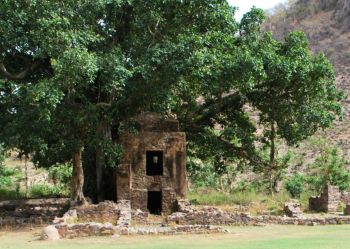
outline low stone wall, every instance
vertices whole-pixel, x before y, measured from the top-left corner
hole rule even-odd
[[[167,217],[167,223],[173,223],[181,225],[189,225],[193,224],[208,225],[257,225],[269,224],[290,225],[322,225],[345,224],[350,224],[350,216],[340,216],[318,217],[305,217],[301,216],[297,217],[277,216],[266,215],[258,216],[252,216],[248,214],[241,213],[239,214],[226,212],[214,207],[205,207],[199,209],[189,205],[186,201],[180,201],[178,207],[179,211]]]
[[[55,225],[56,228],[61,238],[70,238],[85,237],[92,236],[111,235],[116,234],[118,230],[117,227],[109,223],[95,223],[91,223],[69,224],[59,224]]]
[[[132,235],[166,235],[189,234],[201,234],[224,233],[228,231],[220,227],[213,226],[209,225],[183,225],[168,227],[160,227],[162,226],[154,227],[122,227],[114,226],[109,223],[105,224],[97,223],[86,223],[82,224],[77,224],[73,225],[61,224],[55,226],[58,231],[60,238],[75,238],[79,237],[100,236]]]
[[[252,216],[245,214],[240,214],[218,213],[217,212],[211,213],[202,212],[190,213],[175,213],[167,217],[168,222],[172,222],[183,225],[187,224],[218,225],[236,225],[234,226],[248,225],[257,226],[267,224],[290,225],[325,225],[346,224],[350,224],[350,216],[325,217],[325,218],[316,217],[312,217],[294,218],[283,216]]]
[[[6,201],[0,201],[0,228],[5,227],[19,227],[31,225],[36,225],[49,224],[53,220],[55,216],[60,216],[68,209],[69,205],[69,198],[52,198],[48,199],[26,199]]]
[[[89,204],[81,206],[74,207],[71,209],[75,209],[78,221],[79,222],[81,223],[88,222],[109,223],[116,224],[118,219],[120,215],[120,211],[118,205],[115,203],[110,201],[106,201],[95,205],[96,204]]]
[[[83,224],[92,222],[92,224],[103,223],[115,225],[122,227],[123,226],[129,226],[131,222],[131,212],[130,201],[121,200],[116,203],[109,201],[101,202],[98,204],[88,204],[80,206],[73,207],[66,212],[62,217],[56,218],[53,220],[53,224],[65,224],[78,223]]]

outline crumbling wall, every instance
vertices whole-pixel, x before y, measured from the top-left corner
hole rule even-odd
[[[103,223],[109,223],[114,225],[125,226],[129,226],[131,219],[131,209],[129,200],[121,200],[116,203],[111,201],[107,201],[101,202],[97,204],[88,204],[80,206],[73,207],[61,218],[56,219],[53,223],[68,223],[72,222],[72,218],[75,222],[84,223],[88,222]]]
[[[323,212],[337,212],[341,198],[341,194],[338,187],[329,185],[327,185],[324,189],[320,196],[314,197],[314,196],[309,199],[309,209],[311,210]]]

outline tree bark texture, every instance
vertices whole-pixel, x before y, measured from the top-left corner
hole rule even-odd
[[[71,186],[71,204],[72,206],[77,205],[81,205],[85,203],[85,198],[83,192],[84,179],[84,175],[82,161],[82,149],[81,147],[78,151],[73,154],[72,158],[73,166],[73,170]]]

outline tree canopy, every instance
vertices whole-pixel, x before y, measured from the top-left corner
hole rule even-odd
[[[150,111],[177,117],[183,130],[187,132],[191,156],[217,162],[219,168],[223,168],[227,162],[258,164],[260,160],[256,152],[256,124],[246,107],[251,106],[259,110],[261,121],[276,124],[276,133],[291,143],[295,143],[312,134],[320,127],[328,127],[339,113],[339,94],[335,87],[333,69],[324,56],[315,56],[309,51],[305,37],[298,32],[290,34],[283,42],[276,41],[270,34],[262,31],[260,26],[264,19],[262,10],[254,8],[238,23],[234,18],[234,8],[223,0],[158,0],[150,1],[120,0],[36,1],[4,0],[0,6],[0,141],[8,147],[17,148],[25,153],[33,153],[35,163],[42,166],[73,160],[72,201],[79,202],[84,200],[82,189],[84,179],[82,163],[83,147],[95,148],[96,158],[96,174],[99,179],[104,167],[115,164],[120,151],[116,137],[127,125],[127,121],[137,113]]]

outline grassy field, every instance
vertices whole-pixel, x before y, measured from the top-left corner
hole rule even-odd
[[[123,236],[118,238],[104,237],[96,237],[90,238],[62,240],[54,242],[40,241],[38,238],[39,231],[5,232],[0,232],[0,249],[42,249],[46,248],[55,249],[76,249],[80,248],[89,249],[107,249],[111,248],[122,249],[176,249],[180,248],[193,249],[226,249],[230,248],[235,249],[346,249],[350,248],[350,226],[344,225],[342,226],[320,226],[316,227],[284,226],[250,227],[229,227],[230,233],[226,234],[210,235],[188,235],[184,236],[180,235],[172,236]]]

